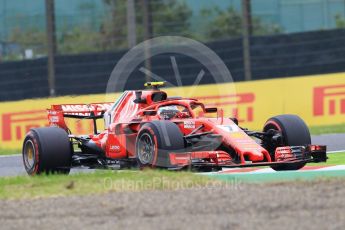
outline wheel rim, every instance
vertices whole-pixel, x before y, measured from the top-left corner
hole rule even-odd
[[[142,164],[149,164],[152,162],[154,154],[155,148],[153,141],[151,137],[148,133],[145,133],[141,135],[138,142],[138,154],[137,154],[139,159]]]
[[[279,144],[268,143],[264,143],[265,149],[270,153],[271,159],[272,160],[274,161],[275,159],[275,151],[277,147],[280,147],[286,145],[283,143]],[[284,137],[281,129],[277,123],[273,121],[269,121],[265,124],[264,131],[265,132],[271,129],[272,129],[281,133],[283,141],[284,142]]]
[[[36,152],[33,142],[30,140],[28,140],[25,144],[23,153],[24,157],[24,162],[26,166],[28,169],[32,169],[35,166]]]

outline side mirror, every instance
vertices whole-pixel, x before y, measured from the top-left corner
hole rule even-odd
[[[235,118],[230,118],[237,126],[239,123],[238,119],[234,117]]]
[[[136,98],[133,102],[139,104],[145,104],[146,102],[146,100],[141,98],[142,94],[142,91],[137,91],[135,92]]]
[[[209,108],[205,108],[205,112],[208,113],[215,113],[219,110],[217,108],[213,107]]]
[[[147,116],[155,116],[157,113],[157,111],[153,110],[145,110],[147,111],[143,111],[143,114]]]

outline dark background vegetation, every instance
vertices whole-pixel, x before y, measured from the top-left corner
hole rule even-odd
[[[56,38],[57,47],[55,71],[56,75],[56,95],[104,93],[109,76],[117,62],[130,47],[127,37],[126,0],[100,0],[104,5],[105,10],[96,27],[91,23],[85,23],[78,26],[63,28],[57,31]],[[253,80],[280,77],[286,77],[334,72],[340,72],[345,70],[345,18],[340,14],[334,15],[335,29],[329,30],[322,29],[315,31],[288,34],[281,25],[267,21],[255,15],[252,16],[252,31],[250,39],[251,45],[250,49],[251,53],[252,75]],[[235,81],[244,81],[242,34],[242,12],[232,6],[223,8],[216,6],[201,9],[199,13],[203,19],[202,25],[196,25],[192,21],[193,11],[185,1],[169,0],[151,0],[152,37],[170,35],[184,36],[203,42],[220,56],[231,72]],[[0,63],[0,101],[17,100],[32,97],[42,97],[49,96],[47,73],[47,42],[45,30],[35,26],[24,28],[13,28],[9,33],[6,41],[2,43],[2,52]],[[177,56],[178,65],[185,85],[191,84],[202,66],[194,60],[181,56]],[[175,81],[168,55],[162,55],[152,58],[152,71],[170,81]],[[136,43],[144,41],[143,8],[141,0],[135,0]],[[134,71],[127,86],[133,89],[141,88],[145,78],[139,71]],[[211,73],[207,73],[201,84],[212,83]],[[26,50],[31,50],[33,55],[28,61],[24,54]],[[87,16],[89,7],[86,3],[83,8]]]

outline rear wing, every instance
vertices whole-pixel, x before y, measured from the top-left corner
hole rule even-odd
[[[102,118],[103,118],[103,114],[110,109],[113,103],[106,103],[77,104],[70,104],[52,105],[50,109],[47,109],[49,125],[52,126],[56,126],[64,129],[68,132],[68,128],[65,122],[64,118],[87,119],[92,119],[94,122],[94,129],[97,133],[96,120]]]

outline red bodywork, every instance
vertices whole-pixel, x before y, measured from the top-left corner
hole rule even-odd
[[[68,116],[78,118],[86,118],[91,115],[103,117],[105,121],[105,130],[97,134],[88,134],[89,138],[100,148],[104,151],[106,157],[113,159],[121,159],[136,158],[136,153],[135,148],[136,138],[142,124],[154,120],[163,120],[157,112],[160,107],[170,105],[181,105],[188,110],[169,120],[177,124],[184,136],[191,134],[191,132],[202,125],[204,127],[196,132],[209,132],[221,136],[221,141],[224,146],[233,150],[238,160],[238,165],[245,165],[247,160],[253,163],[272,162],[269,152],[248,135],[237,125],[231,119],[223,117],[222,110],[217,110],[217,115],[212,118],[205,117],[206,113],[204,105],[195,99],[191,99],[167,98],[166,93],[158,90],[146,90],[142,92],[141,98],[145,99],[145,103],[135,103],[136,95],[136,91],[125,91],[115,103],[98,103],[87,105],[53,105],[48,112],[48,119],[51,126],[57,126],[69,131],[63,118]],[[174,152],[170,153],[170,161],[172,165],[181,166],[190,164],[191,160],[196,159],[207,159],[210,163],[218,166],[225,165],[234,164],[230,154],[222,150],[209,151],[189,152],[175,154]],[[289,146],[276,152],[276,161],[282,161],[290,159],[282,157],[289,154]],[[158,101],[153,100],[157,93],[165,99]],[[203,109],[195,112],[194,107],[202,108]],[[148,114],[147,111],[153,111],[156,113]]]

